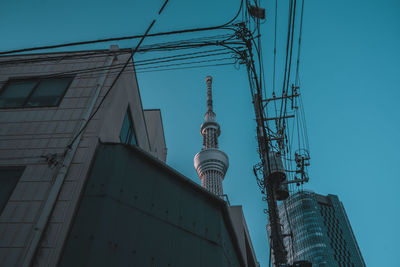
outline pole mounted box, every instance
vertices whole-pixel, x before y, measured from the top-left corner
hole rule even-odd
[[[263,8],[251,5],[250,4],[249,11],[250,15],[253,17],[264,20],[265,18],[265,9]]]

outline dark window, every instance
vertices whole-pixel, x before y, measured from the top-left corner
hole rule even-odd
[[[61,99],[65,93],[73,78],[71,77],[57,77],[55,78],[37,78],[18,80],[11,80],[4,86],[0,92],[0,108],[29,107],[45,107],[56,106],[60,103]]]
[[[125,115],[120,133],[120,138],[122,143],[126,144],[135,145],[137,144],[135,131],[131,114],[129,106]]]
[[[11,195],[16,185],[24,170],[24,168],[22,167],[0,167],[0,215],[7,203],[9,198]]]

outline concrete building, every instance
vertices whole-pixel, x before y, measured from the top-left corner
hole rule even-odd
[[[242,225],[245,223],[241,207],[230,207],[222,200],[137,147],[118,144],[103,143],[99,147],[78,210],[59,263],[59,267],[80,266],[196,266],[200,267],[213,266],[245,266],[258,267],[247,229]]]
[[[160,110],[143,110],[130,50],[113,48],[106,50],[37,54],[0,57],[0,260],[0,266],[10,267],[23,266],[171,266],[258,266],[242,212],[240,207],[232,207],[166,165],[166,147]],[[128,67],[118,76],[122,66],[129,60]]]
[[[305,260],[311,262],[313,267],[366,267],[349,221],[342,203],[335,195],[322,196],[311,191],[301,191],[291,196],[279,205],[279,211],[284,233],[292,233],[292,238],[289,237],[285,238],[285,246],[287,250],[289,262]]]

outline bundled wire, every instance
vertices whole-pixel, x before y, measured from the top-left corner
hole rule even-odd
[[[148,58],[143,60],[139,60],[135,62],[131,61],[126,65],[129,67],[135,66],[137,74],[138,73],[154,69],[158,69],[159,72],[161,67],[166,70],[170,70],[172,67],[190,65],[198,65],[202,63],[224,61],[230,60],[233,65],[235,62],[232,50],[223,47],[218,49],[211,49],[204,50],[203,46],[199,46],[198,49],[203,49],[202,51],[187,53],[181,53],[169,56],[162,57]],[[112,74],[119,70],[125,63],[118,63],[111,66],[100,66],[89,68],[85,68],[53,73],[43,76],[47,78],[69,75],[76,75],[80,78],[87,76],[96,77],[94,76],[99,75],[105,70],[109,70],[109,73]],[[125,50],[117,53],[119,55],[129,54],[129,51]],[[197,59],[201,59],[203,58],[211,58],[208,60],[194,60]],[[102,56],[104,57],[110,53],[110,52]],[[220,56],[225,55],[225,58]],[[174,64],[167,64],[169,63],[176,63]],[[198,67],[205,67],[203,65]]]
[[[144,35],[131,35],[133,36],[115,37],[110,38],[95,40],[75,42],[53,45],[44,46],[38,47],[34,47],[4,51],[0,52],[0,55],[8,55],[18,53],[22,53],[34,51],[53,49],[60,48],[86,45],[100,43],[112,42],[125,40],[140,39],[144,37]],[[199,32],[203,32],[215,30],[235,30],[230,26],[239,16],[242,9],[243,4],[243,0],[241,0],[239,8],[237,12],[234,17],[225,23],[221,25],[199,28],[195,28],[189,29],[164,32],[149,34],[146,35],[146,37],[151,37],[173,35],[178,34]],[[163,9],[163,7],[159,13],[160,15]]]
[[[233,35],[220,35],[218,36],[211,36],[202,40],[202,38],[181,39],[173,42],[157,43],[141,47],[137,52],[141,54],[151,52],[172,51],[193,49],[222,44],[226,43],[233,46],[236,43],[241,46],[241,44],[236,42],[232,41]],[[4,58],[4,60],[0,59],[0,65],[17,64],[33,63],[57,61],[67,60],[72,59],[72,60],[81,59],[90,59],[98,57],[103,57],[110,53],[110,50],[99,50],[99,51],[65,52],[60,52],[53,55],[46,54],[42,55],[28,55],[29,57],[25,58],[21,58],[21,55],[15,58],[11,57],[10,59]],[[112,51],[117,55],[127,53],[129,53],[130,49],[121,49],[117,51]]]
[[[145,33],[141,38],[135,49],[131,51],[131,52],[128,59],[116,76],[111,85],[103,97],[100,101],[97,107],[85,123],[72,139],[70,143],[66,146],[68,150],[76,140],[85,129],[91,120],[96,114],[99,110],[102,104],[118,80],[118,79],[122,74],[135,54],[138,50],[141,44],[146,37],[150,35],[149,32],[156,20],[153,20],[153,21],[148,28]],[[244,1],[241,1],[240,7],[235,17],[226,23],[220,26],[217,26],[217,28],[223,28],[228,25],[236,19],[239,15],[242,7],[242,2]],[[165,3],[161,9],[160,9],[159,13],[160,15],[165,6]],[[168,0],[165,1],[166,4]]]

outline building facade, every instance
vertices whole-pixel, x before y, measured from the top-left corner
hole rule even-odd
[[[247,229],[244,225],[244,217],[240,206],[230,206],[225,202],[174,170],[161,161],[135,146],[111,143],[104,143],[99,145],[72,227],[66,241],[58,266],[63,267],[77,266],[86,267],[165,266],[192,267],[258,267]]]
[[[106,266],[233,266],[258,267],[240,206],[232,207],[166,165],[166,146],[160,109],[143,110],[130,49],[112,48],[105,50],[36,54],[0,57],[0,267]],[[127,62],[127,67],[122,71],[123,65]]]
[[[129,50],[121,50],[113,47],[109,50],[37,54],[30,55],[4,56],[0,58],[0,176],[1,190],[0,243],[0,266],[56,266],[82,194],[95,153],[100,142],[109,142],[133,144],[163,161],[167,158],[163,132],[155,134],[162,126],[160,112],[143,110],[133,65]],[[130,60],[130,64],[122,73],[111,90],[109,90],[126,60]]]
[[[284,233],[288,233],[291,237],[286,237],[284,242],[288,253],[289,262],[304,260],[311,262],[313,267],[366,267],[342,202],[334,195],[323,196],[310,191],[301,191],[291,196],[279,205],[279,212]]]

